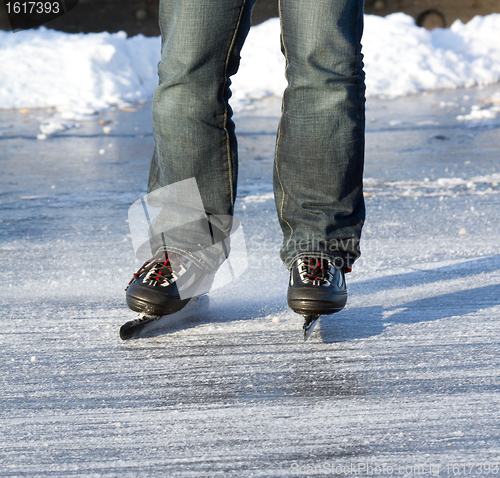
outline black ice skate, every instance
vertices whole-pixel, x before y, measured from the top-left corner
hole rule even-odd
[[[146,326],[166,315],[174,314],[182,309],[195,298],[207,292],[210,288],[214,276],[205,273],[191,261],[179,255],[159,250],[155,257],[145,262],[129,283],[126,289],[126,300],[130,310],[141,313],[139,317],[123,325],[120,330],[120,337],[125,340],[135,335]]]
[[[335,267],[333,261],[324,257],[305,257],[297,260],[292,267],[287,297],[289,307],[295,312],[304,316],[304,340],[309,337],[320,315],[328,315],[338,312],[344,308],[347,300],[347,293],[344,274],[346,270]]]

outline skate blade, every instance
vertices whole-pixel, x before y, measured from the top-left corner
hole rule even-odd
[[[125,340],[149,336],[160,330],[164,334],[177,328],[186,319],[204,310],[208,309],[209,298],[206,296],[192,298],[189,302],[183,309],[175,313],[163,316],[147,316],[141,313],[137,319],[126,323],[120,328],[120,339]]]
[[[304,318],[303,330],[304,334],[304,341],[305,341],[309,338],[313,331],[315,326],[316,325],[318,321],[320,316],[318,315],[305,315]]]

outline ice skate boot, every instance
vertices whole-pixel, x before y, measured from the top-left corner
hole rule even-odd
[[[135,335],[142,328],[164,316],[176,313],[185,307],[191,300],[209,291],[214,275],[207,274],[190,260],[174,253],[167,253],[161,248],[154,257],[144,263],[129,283],[126,289],[126,299],[128,307],[132,310],[141,313],[139,317],[123,325],[120,330],[120,338],[125,339]]]
[[[291,270],[287,299],[289,307],[295,312],[304,316],[304,323],[303,327],[305,340],[309,337],[320,315],[327,315],[338,312],[344,308],[347,300],[347,291],[345,281],[345,270],[336,267],[331,259],[320,256],[300,257],[294,264]]]

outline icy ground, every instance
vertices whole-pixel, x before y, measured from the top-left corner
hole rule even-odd
[[[271,97],[237,116],[241,159],[238,215],[243,223],[249,250],[250,268],[236,283],[211,295],[210,308],[171,333],[122,343],[118,336],[119,325],[136,315],[124,306],[124,288],[136,267],[126,221],[128,207],[144,193],[152,147],[149,104],[105,112],[81,123],[81,128],[56,132],[45,141],[37,141],[40,123],[49,123],[54,111],[0,112],[1,192],[0,236],[2,283],[0,292],[2,336],[0,476],[107,477],[167,476],[172,477],[405,476],[455,476],[500,474],[499,380],[500,362],[500,238],[499,178],[500,119],[486,115],[458,118],[497,107],[499,86],[489,88],[447,91],[397,99],[369,99],[368,107],[366,190],[368,216],[363,239],[363,255],[348,278],[350,297],[346,311],[321,320],[308,343],[301,340],[301,318],[286,309],[287,272],[277,259],[280,237],[271,194],[272,160],[279,102]]]

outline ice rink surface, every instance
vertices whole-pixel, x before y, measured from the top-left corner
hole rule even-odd
[[[109,477],[165,476],[174,477],[403,476],[493,476],[500,473],[500,206],[500,118],[495,117],[499,86],[481,89],[449,90],[396,99],[369,99],[367,113],[366,198],[368,213],[363,239],[363,255],[347,278],[350,296],[346,310],[321,319],[309,341],[302,342],[301,317],[288,310],[286,303],[287,273],[277,257],[281,239],[272,194],[272,164],[280,101],[270,97],[236,116],[240,148],[239,200],[236,213],[243,223],[250,263],[247,272],[228,287],[215,291],[195,316],[164,334],[123,342],[118,337],[119,325],[135,316],[124,304],[124,288],[137,268],[126,223],[128,207],[145,192],[152,147],[150,103],[104,112],[74,127],[37,141],[40,123],[51,119],[52,110],[0,111],[1,183],[0,239],[2,280],[0,294],[2,335],[0,476]]]

